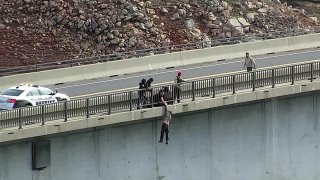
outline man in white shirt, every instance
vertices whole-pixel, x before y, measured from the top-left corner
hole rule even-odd
[[[168,110],[168,106],[166,100],[165,102],[163,98],[161,98],[161,100],[164,105],[164,109],[163,122],[162,124],[160,138],[159,143],[162,143],[163,141],[164,132],[166,135],[166,144],[168,144],[169,136],[168,138],[169,130],[169,124],[171,119],[172,113],[171,115],[171,111]]]
[[[251,72],[253,68],[256,69],[256,64],[254,59],[250,56],[248,52],[246,54],[244,66],[245,67],[247,68],[247,72]]]

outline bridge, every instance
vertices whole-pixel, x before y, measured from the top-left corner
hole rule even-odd
[[[169,108],[173,111],[173,119],[170,128],[170,138],[169,145],[157,143],[161,123],[162,107],[158,107],[157,99],[150,98],[148,108],[137,109],[138,90],[132,89],[93,97],[79,98],[61,103],[24,108],[0,112],[0,161],[5,163],[0,163],[0,179],[11,180],[23,179],[32,180],[63,179],[67,180],[104,179],[215,179],[320,179],[318,168],[319,148],[318,107],[320,84],[318,80],[320,73],[320,60],[303,62],[264,68],[251,72],[237,72],[191,80],[182,84],[181,103],[172,102]],[[153,98],[164,85],[172,89],[177,84],[165,83],[153,88],[149,95]],[[175,96],[172,90],[169,96]]]

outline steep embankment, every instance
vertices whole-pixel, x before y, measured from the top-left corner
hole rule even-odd
[[[154,0],[147,1],[141,0],[52,0],[45,1],[30,0],[4,0],[0,8],[0,36],[1,40],[0,51],[0,61],[1,67],[17,66],[63,60],[74,58],[94,56],[111,53],[178,44],[254,33],[263,33],[273,30],[283,30],[295,28],[301,28],[312,29],[317,23],[317,19],[306,14],[305,10],[296,9],[278,0],[250,0],[246,1],[222,0]]]

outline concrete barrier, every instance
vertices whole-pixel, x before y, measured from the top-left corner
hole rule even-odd
[[[304,35],[295,37],[292,37],[288,38],[289,46],[291,50],[302,49],[317,47],[320,47],[320,35],[318,34],[312,34],[308,35]]]
[[[251,55],[258,55],[277,52],[282,52],[291,50],[289,43],[288,38],[278,38],[280,39],[264,40],[258,41],[239,44],[231,45],[221,46],[210,48],[181,52],[181,58],[184,65],[196,64],[197,63],[212,62],[223,59],[229,59],[241,57],[244,57],[245,52],[250,52]]]
[[[175,67],[184,65],[181,58],[181,52],[173,52],[175,53],[166,54],[156,55],[149,57],[148,58],[148,62],[151,69],[167,68],[171,67]]]
[[[13,86],[21,84],[36,84],[43,85],[59,83],[68,82],[83,79],[82,69],[81,65],[76,67],[66,68],[51,70],[38,72],[21,74],[8,76],[4,77],[0,77],[0,83],[1,81],[0,90],[2,90],[11,86]]]
[[[150,57],[144,57],[142,58],[133,58],[124,60],[114,61],[104,63],[94,64],[82,66],[83,79],[90,79],[102,77],[107,76],[111,76],[123,74],[152,70],[151,69],[149,65],[149,58],[152,58]]]
[[[149,70],[180,66],[208,62],[216,62],[222,59],[227,59],[243,57],[245,52],[249,52],[253,55],[260,55],[268,53],[281,52],[286,51],[317,47],[320,46],[320,33],[316,34],[312,34],[293,37],[283,38],[268,40],[264,40],[232,45],[228,45],[209,48],[186,51],[166,54],[157,55],[139,58],[135,58],[95,64],[79,66],[77,67],[64,68],[33,73],[29,73],[9,76],[4,77],[0,77],[0,90],[4,89],[8,87],[22,83],[30,83],[42,85],[46,85],[67,82],[117,75],[140,72]]]
[[[250,54],[254,55],[258,55],[270,53],[283,52],[291,50],[289,46],[288,39],[289,38],[280,38],[278,39],[266,40],[254,42],[247,43],[247,45],[245,45],[245,51],[250,52]]]

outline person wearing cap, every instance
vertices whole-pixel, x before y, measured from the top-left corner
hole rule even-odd
[[[248,52],[246,54],[244,66],[245,67],[247,68],[247,72],[251,72],[253,68],[256,69],[256,64],[254,59],[250,56]]]
[[[174,103],[177,98],[177,103],[180,103],[181,87],[181,83],[185,82],[185,81],[182,77],[182,73],[180,70],[177,74],[175,83],[177,83],[177,84],[174,88],[174,92],[173,101]]]

